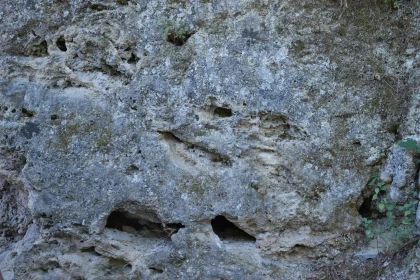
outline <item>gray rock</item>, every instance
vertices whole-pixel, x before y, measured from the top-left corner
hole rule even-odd
[[[347,11],[330,1],[167,1],[114,0],[98,1],[6,1],[0,3],[0,217],[1,249],[10,253],[0,264],[5,277],[17,279],[227,279],[301,279],[314,272],[313,260],[333,257],[356,250],[364,236],[359,208],[372,191],[367,185],[374,169],[386,158],[381,178],[392,183],[392,198],[400,202],[399,191],[415,189],[416,164],[412,155],[397,147],[398,139],[411,135],[419,137],[416,87],[418,83],[417,5],[409,1],[397,12],[382,4],[376,6],[350,2]],[[215,216],[226,217],[225,223],[216,222]],[[217,235],[218,228],[229,236]]]

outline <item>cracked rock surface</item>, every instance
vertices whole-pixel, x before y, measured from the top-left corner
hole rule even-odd
[[[381,179],[390,184],[389,199],[404,204],[405,193],[418,188],[418,161],[396,143],[408,137],[420,140],[419,115],[420,86],[419,3],[404,0],[398,12],[380,1],[349,1],[346,10],[333,1],[176,0],[90,0],[3,0],[0,4],[0,268],[4,279],[304,279],[316,273],[315,260],[333,260],[345,254],[352,254],[365,239],[359,208],[371,194],[368,184],[375,168],[381,167]],[[414,259],[411,264],[385,273],[387,279],[419,278]],[[367,279],[350,272],[342,279]],[[358,262],[352,268],[359,271],[363,264]]]

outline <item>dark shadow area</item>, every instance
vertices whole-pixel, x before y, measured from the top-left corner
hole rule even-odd
[[[361,216],[365,218],[371,218],[372,216],[372,205],[371,207],[372,201],[372,197],[374,196],[370,196],[370,197],[365,198],[363,202],[359,208],[358,211]]]
[[[92,10],[96,11],[100,11],[109,10],[112,8],[110,6],[101,4],[99,3],[95,3],[97,4],[91,4],[89,8]]]
[[[126,61],[130,64],[136,64],[139,60],[139,58],[133,53],[132,52],[131,57]]]
[[[160,274],[164,272],[164,270],[156,267],[148,267],[148,270],[149,268],[152,272],[152,274]]]
[[[134,174],[139,172],[141,170],[135,165],[131,165],[128,167],[127,168],[125,173],[128,175],[134,175]]]
[[[231,222],[227,220],[224,216],[216,216],[216,217],[210,221],[214,232],[221,240],[238,241],[244,241],[255,242],[256,238],[247,233],[239,228]]]
[[[137,234],[147,238],[168,238],[172,235],[176,233],[179,229],[185,226],[179,223],[175,223],[163,225],[162,223],[158,223],[147,220],[143,218],[134,216],[128,212],[121,210],[117,210],[112,212],[109,216],[105,227],[120,230],[128,233]]]
[[[168,33],[167,38],[167,42],[169,42],[177,46],[181,46],[185,44],[188,39],[194,34],[193,32],[189,33],[181,34],[181,35],[176,33],[175,31],[172,31]]]
[[[139,230],[144,227],[146,223],[145,224],[145,220],[142,224],[139,219],[135,218],[129,217],[128,213],[126,213],[122,211],[115,211],[110,214],[110,215],[107,220],[106,227],[108,228],[112,228],[120,230],[123,230],[123,226],[131,227],[132,228],[136,230]],[[150,223],[152,222],[147,222]]]
[[[30,118],[34,117],[35,113],[35,112],[25,109],[27,108],[22,108],[22,110],[21,111],[23,116],[26,117]]]
[[[214,114],[218,116],[224,118],[233,116],[232,115],[232,110],[228,108],[216,107],[214,110]]]
[[[67,51],[66,42],[63,36],[62,36],[58,38],[56,42],[57,47],[62,51],[65,52]]]
[[[352,143],[353,145],[358,147],[362,146],[362,145],[360,141],[356,141]]]

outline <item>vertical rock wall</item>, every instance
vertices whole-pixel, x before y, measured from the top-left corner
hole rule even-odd
[[[418,189],[417,163],[414,156],[396,144],[407,136],[418,140],[419,50],[419,7],[417,1],[402,1],[399,11],[380,1],[348,1],[348,9],[342,9],[335,1],[239,1],[47,0],[43,1],[13,0],[0,2],[0,249],[0,270],[6,279],[293,279],[316,276],[314,261],[339,259],[353,254],[366,239],[361,221],[360,209],[374,191],[367,185],[376,168],[380,168],[381,178],[391,186],[386,196],[401,204],[408,199],[404,194]],[[354,262],[340,276],[360,280],[374,269],[364,262]]]

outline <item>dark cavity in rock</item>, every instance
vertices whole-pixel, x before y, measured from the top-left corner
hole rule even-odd
[[[371,218],[372,216],[372,206],[371,208],[372,201],[372,197],[374,196],[370,196],[370,197],[365,198],[363,202],[359,208],[358,211],[361,216],[365,218]]]
[[[175,32],[176,31],[172,31],[168,33],[167,38],[167,42],[169,42],[176,46],[180,46],[184,45],[189,38],[195,33],[191,32],[188,32],[180,35]]]
[[[218,107],[217,106],[214,110],[214,114],[218,116],[224,118],[233,116],[232,115],[232,110],[228,108]]]
[[[57,47],[62,51],[65,52],[67,51],[66,42],[63,36],[62,36],[58,38],[56,42]]]
[[[25,109],[27,108],[22,108],[21,113],[22,111],[22,113],[25,117],[32,118],[35,114],[35,112]]]
[[[133,53],[132,52],[131,57],[126,61],[130,64],[136,64],[139,60],[139,58]]]
[[[255,242],[256,238],[245,232],[228,220],[223,216],[220,215],[215,217],[215,218],[211,220],[211,224],[214,232],[221,240],[236,241],[244,241]]]
[[[179,229],[184,227],[182,224],[178,223],[165,224],[153,222],[140,217],[136,217],[129,213],[125,211],[121,210],[116,210],[111,213],[107,219],[106,228],[111,228],[123,231],[134,234],[138,234],[146,238],[168,238],[172,235],[176,233]]]

